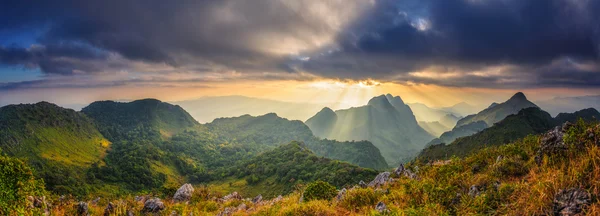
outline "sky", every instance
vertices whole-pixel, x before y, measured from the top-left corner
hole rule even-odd
[[[535,101],[558,97],[600,94],[600,0],[270,0],[188,0],[170,1],[148,0],[54,0],[50,1],[0,0],[0,105],[15,103],[29,103],[43,100],[63,104],[85,104],[97,100],[129,100],[143,98],[156,98],[167,101],[187,100],[207,96],[240,95],[285,101],[318,103],[336,101],[353,106],[363,104],[375,95],[387,93],[401,96],[405,102],[418,102],[433,106],[447,106],[461,102],[484,106],[492,102],[505,100],[517,91],[522,91]]]

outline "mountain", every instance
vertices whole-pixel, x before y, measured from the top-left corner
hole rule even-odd
[[[555,118],[556,121],[561,122],[571,122],[573,123],[580,119],[583,119],[589,121],[596,121],[600,120],[600,114],[596,109],[592,108],[588,108],[572,113],[559,113]]]
[[[333,140],[323,140],[315,137],[307,125],[300,121],[282,118],[273,113],[255,117],[247,115],[231,118],[219,118],[208,124],[206,126],[212,133],[228,142],[237,142],[242,143],[247,146],[256,146],[255,152],[261,152],[292,141],[298,141],[306,143],[306,146],[318,155],[333,159],[344,161],[364,167],[376,169],[383,169],[387,168],[387,164],[378,149],[371,143],[367,141],[340,142]]]
[[[460,118],[452,114],[448,114],[444,116],[439,120],[439,123],[450,129],[456,126],[457,122],[461,119]]]
[[[348,109],[338,110],[333,113],[327,111],[321,112],[307,120],[306,123],[311,130],[320,137],[323,138],[347,141],[354,140],[367,140],[373,143],[381,152],[388,164],[396,164],[402,161],[409,160],[433,137],[419,126],[409,106],[405,104],[399,96],[394,97],[388,94],[372,98],[366,106],[356,107]]]
[[[441,135],[438,139],[432,140],[429,145],[444,143],[451,143],[457,138],[471,135],[495,124],[495,123],[500,121],[509,115],[518,113],[522,109],[530,107],[536,107],[538,106],[529,101],[523,93],[518,92],[508,100],[500,104],[492,105],[486,109],[476,114],[470,115],[458,120],[455,127],[450,131]]]
[[[428,107],[427,105],[419,103],[411,103],[407,104],[411,109],[415,116],[417,120],[418,121],[431,122],[438,121],[442,118],[447,115],[455,115],[456,113],[450,111]]]
[[[437,121],[432,122],[428,122],[420,121],[417,123],[426,131],[433,136],[438,137],[445,132],[451,130],[451,127],[448,127],[444,125]]]
[[[465,102],[460,102],[462,103],[459,103],[449,107],[443,107],[439,109],[453,114],[459,116],[465,116],[470,115],[476,113],[480,110],[476,107]]]
[[[49,189],[73,193],[75,192],[68,190],[63,186],[78,182],[83,182],[85,178],[85,171],[91,164],[101,160],[111,144],[96,128],[91,119],[81,113],[46,102],[41,102],[34,104],[9,105],[0,108],[0,150],[11,157],[24,158],[37,171],[36,175],[45,179]]]
[[[486,122],[487,126],[491,126],[495,123],[498,122],[504,118],[509,115],[518,113],[522,109],[530,107],[536,107],[538,106],[527,100],[526,96],[522,93],[518,92],[505,102],[490,107],[474,115],[468,116],[462,119],[457,122],[457,126],[466,125],[473,122],[482,121]]]
[[[525,137],[529,135],[542,133],[566,122],[575,122],[580,119],[588,122],[600,120],[600,113],[596,110],[591,108],[572,113],[562,113],[554,119],[550,114],[537,107],[530,107],[521,110],[516,114],[510,115],[501,121],[482,131],[472,135],[459,138],[450,144],[442,144],[430,146],[422,151],[418,158],[427,161],[441,159],[446,159],[455,156],[463,157],[481,149],[491,146],[503,145]]]
[[[230,169],[230,176],[236,179],[243,179],[243,186],[238,191],[251,196],[255,196],[260,193],[266,197],[276,197],[277,195],[289,193],[293,191],[296,184],[302,184],[318,180],[322,180],[340,188],[356,184],[361,180],[366,181],[371,179],[376,176],[378,172],[353,165],[317,156],[303,143],[293,141],[288,144],[282,145],[272,150],[261,154]],[[218,185],[229,184],[221,181],[211,183]],[[256,187],[264,189],[257,191]],[[234,189],[230,189],[226,191],[231,191]]]
[[[434,139],[427,144],[427,146],[429,146],[444,143],[450,143],[458,138],[468,136],[476,133],[483,130],[489,126],[483,121],[477,121],[479,122],[474,122],[466,125],[458,126],[449,131],[442,133],[439,137]]]
[[[547,110],[550,114],[554,116],[560,113],[569,113],[577,111],[583,109],[587,108],[591,108],[600,109],[600,95],[588,95],[590,96],[566,97],[557,97],[552,99],[540,101],[535,101],[539,106],[545,110]]]
[[[326,137],[333,131],[330,131],[334,128],[336,121],[337,123],[337,116],[335,112],[329,108],[325,107],[310,119],[306,122],[309,122],[310,120],[310,124],[314,126],[311,130],[315,136],[320,137]]]
[[[162,137],[168,137],[185,129],[199,125],[184,109],[179,106],[167,103],[154,99],[145,99],[129,102],[102,101],[94,102],[81,110],[82,112],[93,119],[104,136],[112,140],[116,140],[125,139],[129,136],[133,136],[136,138],[144,137],[152,139],[159,139]]]
[[[210,122],[217,118],[228,117],[234,117],[247,114],[255,116],[262,115],[269,113],[276,113],[280,116],[290,119],[299,120],[303,121],[307,119],[322,108],[323,104],[300,103],[284,102],[280,101],[263,99],[240,96],[221,96],[219,97],[206,97],[194,100],[192,100],[175,102],[173,103],[179,105],[189,112],[196,120],[202,123]]]

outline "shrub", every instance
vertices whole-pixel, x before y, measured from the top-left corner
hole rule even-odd
[[[496,177],[518,177],[527,174],[528,170],[524,162],[521,160],[516,159],[512,158],[505,158],[494,165],[492,172],[492,175]]]
[[[43,181],[38,181],[35,179],[31,169],[23,162],[17,159],[3,156],[0,156],[0,215],[4,215],[23,214],[26,209],[28,196],[40,196],[44,194],[45,190],[43,185]]]
[[[340,205],[345,208],[351,210],[355,210],[365,206],[374,206],[378,201],[378,196],[375,191],[369,188],[357,188],[352,190],[348,190],[346,194],[342,200]]]
[[[310,183],[307,187],[304,193],[304,198],[306,201],[315,200],[330,200],[334,197],[336,196],[337,192],[336,188],[328,183],[323,181],[315,181],[317,182]]]

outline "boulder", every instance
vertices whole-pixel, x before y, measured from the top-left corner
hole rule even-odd
[[[462,195],[460,193],[456,193],[455,197],[453,199],[452,197],[451,204],[452,205],[456,205],[460,203]]]
[[[367,188],[368,187],[366,183],[365,182],[361,180],[358,184],[359,187],[362,188]]]
[[[401,176],[404,173],[405,169],[404,165],[402,164],[400,164],[399,167],[396,168],[393,173],[397,176]]]
[[[77,208],[77,212],[76,212],[78,216],[85,216],[89,215],[88,212],[88,204],[85,202],[79,202],[76,206]]]
[[[227,195],[222,198],[223,201],[232,200],[240,200],[244,198],[237,192],[232,192],[231,194]]]
[[[148,212],[155,213],[160,211],[164,209],[165,207],[163,202],[158,198],[147,199],[142,210],[142,212]]]
[[[101,198],[99,197],[97,197],[97,198],[91,201],[90,203],[95,206],[96,205],[97,205]]]
[[[468,195],[472,197],[476,197],[480,195],[484,190],[484,186],[472,185],[469,189]]]
[[[542,137],[540,149],[536,152],[535,161],[539,166],[542,162],[544,156],[549,156],[564,153],[568,149],[563,141],[563,137],[566,130],[572,126],[572,123],[567,122],[561,126],[558,126],[544,134]]]
[[[378,174],[373,181],[372,181],[367,185],[370,187],[379,187],[384,185],[389,181],[390,177],[390,173],[388,172],[385,172]]]
[[[108,216],[115,213],[115,207],[113,203],[111,202],[109,202],[109,203],[105,209],[103,214],[104,216]]]
[[[173,200],[176,202],[185,202],[190,200],[194,191],[194,189],[192,185],[188,183],[181,186],[176,192],[173,197]]]
[[[566,190],[560,190],[555,196],[553,203],[553,209],[554,215],[577,215],[581,213],[585,207],[591,204],[591,197],[589,193],[582,189],[576,188],[571,188]]]
[[[256,204],[257,203],[261,202],[263,198],[262,195],[259,194],[259,195],[252,199],[252,202]]]
[[[228,216],[233,215],[233,214],[236,210],[236,208],[232,207],[226,207],[223,211],[216,215],[219,216]]]
[[[379,213],[384,213],[388,212],[387,206],[382,202],[380,200],[379,204],[378,202],[375,208]]]
[[[247,209],[247,205],[244,203],[240,203],[242,204],[238,205],[237,210],[240,211],[245,211]]]
[[[416,172],[413,172],[409,169],[405,168],[403,164],[399,164],[401,165],[392,172],[397,176],[401,176],[403,175],[411,179],[417,179],[417,177]],[[418,167],[415,167],[415,170],[418,170]]]
[[[345,195],[347,191],[344,187],[343,189],[340,190],[336,196],[336,200],[338,201],[342,200]]]

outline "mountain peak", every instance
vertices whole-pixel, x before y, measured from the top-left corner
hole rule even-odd
[[[389,105],[389,102],[386,96],[385,95],[381,95],[379,96],[373,97],[373,98],[369,100],[368,105],[379,105],[388,103]]]
[[[518,92],[512,96],[509,100],[509,101],[512,100],[527,100],[527,99],[524,93],[520,92]]]
[[[388,93],[387,95],[386,93],[386,97],[391,104],[394,105],[404,104],[404,103],[400,96],[395,96],[395,97],[392,95]]]

